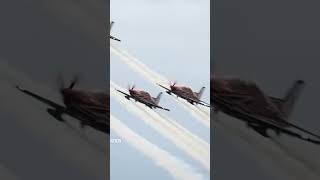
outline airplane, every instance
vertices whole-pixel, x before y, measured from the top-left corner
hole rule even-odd
[[[110,39],[115,40],[120,42],[121,40],[111,35],[109,35]],[[112,27],[114,23],[113,20],[110,24],[110,33],[111,31]]]
[[[255,82],[250,82],[235,78],[211,78],[211,101],[214,107],[214,114],[221,112],[233,117],[237,118],[246,122],[247,126],[266,138],[271,138],[267,131],[270,129],[274,130],[278,137],[282,133],[307,141],[317,144],[320,144],[320,136],[302,128],[294,124],[290,121],[290,116],[300,94],[305,86],[305,82],[302,80],[296,80],[283,98],[279,98],[266,95],[258,86]],[[313,137],[313,138],[306,137],[306,134]],[[301,131],[299,133],[295,131]]]
[[[162,109],[163,110],[170,111],[169,109],[165,108],[162,107],[158,105],[161,97],[162,96],[162,92],[159,93],[157,97],[151,97],[151,96],[148,92],[140,90],[136,90],[134,84],[132,87],[128,86],[128,88],[129,94],[126,93],[120,90],[116,89],[119,92],[123,94],[124,94],[126,99],[130,100],[130,98],[134,99],[134,100],[139,102],[145,105],[151,109],[156,108]]]
[[[74,78],[68,87],[60,86],[60,92],[62,96],[63,102],[65,106],[63,106],[50,100],[40,96],[20,86],[15,86],[18,90],[38,100],[50,106],[52,108],[47,108],[47,112],[60,122],[66,122],[61,115],[66,114],[77,119],[81,121],[81,127],[84,128],[84,126],[89,126],[97,130],[110,135],[109,108],[109,94],[105,92],[92,92],[75,89],[74,88],[78,81],[78,78]]]
[[[170,81],[170,89],[162,85],[157,83],[160,87],[164,88],[169,95],[174,94],[178,97],[182,98],[186,100],[193,105],[198,104],[208,107],[210,107],[210,104],[200,100],[201,97],[205,89],[205,87],[202,87],[199,92],[193,92],[191,88],[184,86],[176,86],[177,82],[173,82],[172,84]]]

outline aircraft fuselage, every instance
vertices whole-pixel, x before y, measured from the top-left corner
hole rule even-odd
[[[109,112],[109,97],[107,93],[99,92],[89,92],[78,90],[70,89],[66,88],[61,91],[63,97],[63,101],[66,106],[66,111],[76,117],[84,121],[83,122],[83,123],[88,124],[96,124],[96,123],[109,125],[109,118],[108,120]]]
[[[287,118],[286,120],[284,116],[272,101],[254,84],[246,82],[236,79],[224,80],[226,79],[217,79],[213,78],[211,81],[211,101],[214,105],[215,111],[221,111],[233,117],[246,121],[248,126],[249,126],[261,134],[267,136],[265,131],[269,128],[277,129],[277,127],[288,127]]]
[[[192,105],[195,102],[199,101],[199,100],[195,94],[191,89],[192,88],[181,86],[170,86],[171,92],[182,98],[187,99]],[[190,100],[188,99],[192,99],[192,101]]]
[[[157,106],[157,105],[154,101],[151,96],[148,92],[138,90],[134,90],[130,89],[129,92],[132,97],[137,101],[146,105],[151,108],[152,108],[153,104],[155,106]]]

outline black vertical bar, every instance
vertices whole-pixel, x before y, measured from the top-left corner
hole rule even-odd
[[[110,33],[110,27],[109,29],[110,23],[110,11],[111,13],[110,6],[110,0],[105,0],[105,29],[106,35],[105,33],[104,37],[106,44],[106,83],[107,91],[109,94],[110,84],[110,45],[110,41],[109,37]],[[109,134],[109,138],[107,141],[107,149],[109,150],[108,155],[106,159],[106,179],[110,179],[110,165],[111,167],[110,160],[110,134]],[[109,118],[109,125],[111,125],[110,122],[110,97],[107,99],[109,100],[108,105],[109,103],[109,110],[108,114]],[[109,132],[110,132],[110,126],[109,128]]]

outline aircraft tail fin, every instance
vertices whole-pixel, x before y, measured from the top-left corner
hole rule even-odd
[[[290,87],[286,95],[283,100],[283,102],[280,108],[281,108],[281,110],[285,115],[288,118],[288,120],[291,113],[296,102],[302,91],[305,86],[305,82],[302,80],[298,80],[294,82],[291,88]]]
[[[112,28],[114,23],[115,22],[111,21],[110,26],[110,32]]]
[[[154,100],[156,104],[158,104],[161,98],[162,94],[162,92],[160,92],[156,98],[153,98],[153,100]]]
[[[203,87],[198,91],[200,92],[196,92],[197,98],[200,99],[205,89],[205,87]]]

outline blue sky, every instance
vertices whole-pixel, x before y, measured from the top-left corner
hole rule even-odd
[[[111,42],[113,46],[123,49],[136,57],[144,63],[160,74],[171,80],[177,80],[179,84],[188,85],[197,91],[203,86],[208,87],[204,93],[203,100],[209,102],[210,53],[210,23],[209,0],[203,1],[156,1],[138,0],[133,2],[128,0],[121,0],[119,1],[111,0],[111,20],[116,22],[112,30],[111,34],[123,39],[121,43],[115,42]],[[157,179],[162,180],[171,178],[167,172],[153,164],[153,162],[142,154],[133,148],[123,140],[121,144],[111,144],[111,179]],[[111,113],[121,120],[133,130],[158,146],[162,148],[191,165],[197,171],[202,173],[208,178],[208,173],[199,163],[195,161],[169,141],[163,137],[147,125],[136,116],[132,114],[111,98]],[[117,60],[117,56],[111,53],[111,80],[123,87],[127,87],[128,84],[136,84],[137,88],[146,90],[154,96],[160,92],[160,89],[147,81],[141,76],[133,71],[123,63]],[[166,114],[188,129],[209,143],[209,138],[210,130],[204,126],[176,103],[172,98],[165,93],[159,104],[172,110]],[[117,138],[117,135],[111,132],[111,138]]]

